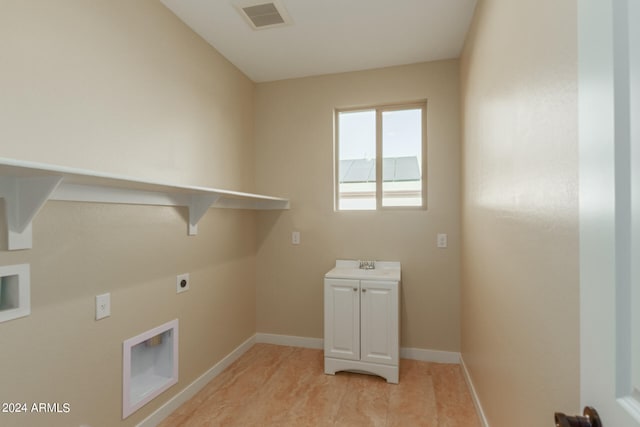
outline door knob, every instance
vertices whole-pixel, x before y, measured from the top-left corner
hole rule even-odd
[[[599,416],[597,412],[594,408],[586,406],[583,411],[583,416],[568,416],[562,413],[555,413],[555,422],[556,427],[603,427]]]

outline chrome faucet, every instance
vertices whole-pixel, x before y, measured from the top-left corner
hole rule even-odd
[[[364,261],[360,260],[359,263],[359,269],[361,269],[370,270],[375,269],[375,261]]]

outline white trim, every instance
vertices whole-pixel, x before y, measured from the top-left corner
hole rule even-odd
[[[256,339],[256,343],[263,343],[287,346],[317,349],[324,349],[324,342],[322,338],[312,338],[295,336],[261,333],[257,333],[255,337]]]
[[[464,362],[462,355],[460,355],[460,363],[463,372],[464,378],[470,391],[472,399],[476,409],[478,416],[483,427],[489,427],[489,424],[485,415],[479,398],[477,394],[470,375],[468,370]]]
[[[155,427],[186,402],[211,381],[253,346],[256,342],[256,336],[254,335],[241,344],[225,357],[211,368],[157,409],[146,418],[139,423],[136,427]]]
[[[412,348],[400,348],[400,358],[437,363],[460,364],[460,353],[456,352],[452,352],[426,349]]]
[[[634,396],[630,395],[625,397],[616,399],[619,405],[627,412],[633,417],[636,422],[640,423],[640,405],[638,401]]]

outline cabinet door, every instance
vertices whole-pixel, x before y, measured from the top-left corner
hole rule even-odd
[[[361,288],[361,360],[374,363],[396,365],[398,364],[399,338],[399,286],[398,282],[380,281],[364,281],[360,282]]]
[[[324,339],[325,357],[331,357],[354,360],[360,360],[360,311],[359,280],[339,279],[325,279],[324,292]]]

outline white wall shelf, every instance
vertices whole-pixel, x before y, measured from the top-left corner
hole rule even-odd
[[[276,210],[289,209],[289,199],[211,188],[192,186],[183,186],[131,178],[92,171],[4,158],[0,158],[0,198],[4,198],[8,235],[8,250],[27,249],[32,248],[32,221],[47,200],[167,206],[186,206],[189,210],[189,235],[197,235],[197,224],[210,207],[223,208],[264,210]]]

